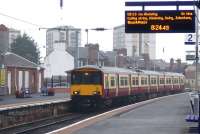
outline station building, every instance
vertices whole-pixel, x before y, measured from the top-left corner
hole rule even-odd
[[[22,88],[29,88],[32,94],[33,93],[40,92],[41,87],[43,86],[44,76],[44,68],[43,68],[36,64],[16,54],[9,52],[4,53],[6,54],[1,55],[0,61],[1,69],[0,67],[1,72],[0,77],[0,95],[7,95],[16,94],[14,93],[18,90],[22,90]]]

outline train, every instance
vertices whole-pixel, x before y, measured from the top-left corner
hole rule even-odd
[[[124,103],[124,102],[133,103],[140,100],[148,99],[160,96],[182,92],[184,89],[184,85],[185,79],[184,75],[180,73],[168,72],[163,72],[143,70],[135,69],[124,68],[112,67],[105,67],[93,66],[86,66],[80,67],[69,71],[71,83],[70,86],[71,101],[73,106],[77,108],[77,107],[82,108],[94,108],[104,106],[109,106],[113,104]]]

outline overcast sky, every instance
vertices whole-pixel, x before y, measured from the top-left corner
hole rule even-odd
[[[124,20],[125,2],[124,0],[63,0],[63,7],[61,11],[59,4],[59,0],[0,0],[0,23],[6,25],[7,27],[17,29],[27,33],[29,35],[37,42],[40,48],[42,56],[46,55],[45,54],[45,48],[42,47],[46,45],[46,30],[42,30],[38,31],[39,27],[53,27],[61,25],[70,25],[82,29],[82,47],[86,42],[86,34],[83,29],[90,28],[103,27],[111,29],[116,26],[124,24]],[[185,50],[192,50],[195,48],[192,46],[184,46],[184,34],[157,34],[156,45],[156,58],[164,58],[167,62],[171,57],[175,58],[180,58],[185,61]],[[113,30],[106,31],[100,32],[89,31],[89,42],[94,43],[100,43],[100,50],[112,50],[113,46]],[[32,23],[37,25],[28,24],[18,21],[5,16],[6,15],[11,16],[20,19],[25,20]],[[163,48],[165,49],[163,54]]]

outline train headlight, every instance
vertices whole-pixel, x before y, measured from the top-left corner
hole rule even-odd
[[[99,91],[95,91],[94,90],[93,95],[99,95],[101,93]]]
[[[78,91],[74,91],[73,94],[75,95],[77,95],[81,92]]]

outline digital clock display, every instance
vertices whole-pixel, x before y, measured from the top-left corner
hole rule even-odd
[[[163,11],[125,11],[125,32],[128,33],[191,33],[195,32],[195,14],[193,10],[181,10],[177,11],[171,10]]]

